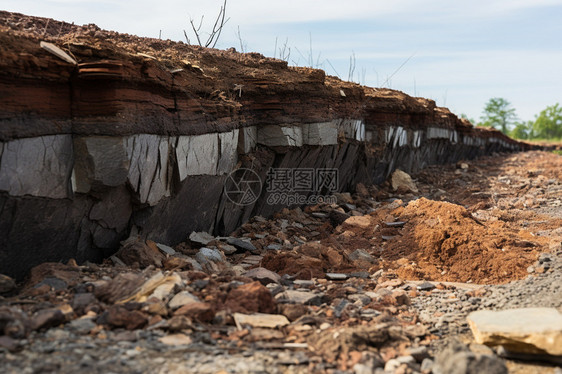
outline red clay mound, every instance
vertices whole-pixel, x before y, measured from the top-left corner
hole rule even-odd
[[[381,208],[368,215],[351,217],[335,229],[333,235],[318,242],[311,242],[300,246],[289,252],[274,252],[266,254],[261,265],[280,274],[289,274],[301,279],[322,278],[328,272],[375,271],[380,268],[394,270],[401,278],[410,280],[419,279],[442,281],[485,283],[504,283],[527,276],[527,268],[536,261],[540,247],[540,239],[502,220],[478,221],[464,206],[421,198],[410,202],[406,207],[399,207],[401,200]]]
[[[525,277],[527,267],[535,261],[538,253],[533,243],[520,240],[517,232],[509,229],[503,221],[479,223],[464,207],[450,203],[429,200],[424,197],[411,202],[404,208],[398,208],[393,212],[399,220],[407,222],[399,235],[389,242],[382,256],[394,261],[393,254],[400,253],[410,260],[408,264],[395,269],[402,278],[421,278],[434,280],[485,283],[502,283]]]

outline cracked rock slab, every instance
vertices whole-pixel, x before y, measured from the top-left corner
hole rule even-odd
[[[299,147],[303,145],[303,132],[301,127],[293,126],[286,126],[269,125],[258,128],[258,143],[267,146],[294,146]]]
[[[71,135],[54,135],[19,139],[0,144],[0,191],[6,191],[13,196],[21,196],[28,195],[58,199],[70,197],[70,178],[73,160],[73,148]]]
[[[471,313],[467,318],[470,327],[477,343],[488,345],[502,345],[512,352],[562,355],[562,315],[555,308],[522,308],[499,311],[484,310]]]
[[[182,136],[178,137],[176,148],[176,154],[178,165],[180,180],[183,181],[188,175],[216,175],[219,158],[219,139],[217,133],[213,134],[207,134],[192,136]],[[226,157],[221,165],[224,167],[229,163]],[[229,148],[225,143],[225,151]]]
[[[75,160],[73,179],[75,191],[81,193],[88,193],[92,187],[97,185],[114,187],[124,184],[127,179],[129,167],[129,160],[125,144],[125,139],[122,137],[98,136],[74,138],[74,144]]]

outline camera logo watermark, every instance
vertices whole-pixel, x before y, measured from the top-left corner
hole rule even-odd
[[[267,173],[267,177],[265,185],[267,194],[267,203],[273,205],[313,205],[321,203],[336,204],[337,198],[331,194],[338,190],[339,182],[338,169],[290,168],[270,168]],[[249,205],[256,202],[262,192],[262,182],[258,174],[252,170],[243,168],[233,171],[227,178],[224,189],[229,200],[237,205]]]
[[[262,181],[258,174],[253,170],[245,168],[240,168],[230,173],[225,182],[224,186],[224,190],[227,197],[234,204],[243,206],[250,205],[256,202],[262,190]]]

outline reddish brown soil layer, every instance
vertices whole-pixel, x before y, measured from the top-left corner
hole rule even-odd
[[[454,128],[461,133],[474,134],[482,138],[500,137],[510,144],[516,142],[493,130],[474,129],[468,121],[462,120],[445,108],[438,108],[433,100],[412,97],[395,90],[365,87],[330,76],[321,70],[304,67],[289,67],[286,61],[268,58],[258,53],[238,53],[234,49],[222,50],[208,49],[179,42],[142,37],[103,30],[93,24],[80,26],[48,19],[0,11],[0,44],[4,47],[0,52],[0,93],[5,92],[10,95],[0,95],[0,102],[6,122],[0,129],[0,140],[57,133],[120,135],[139,133],[192,135],[213,131],[226,131],[234,127],[269,124],[322,122],[334,118],[363,118],[368,126],[384,128],[390,124],[416,128],[431,126]],[[52,42],[77,61],[78,66],[67,63],[40,47],[40,41]],[[31,118],[42,125],[30,124]]]

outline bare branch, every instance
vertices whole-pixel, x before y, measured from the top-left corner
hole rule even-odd
[[[334,71],[335,72],[337,77],[341,79],[341,76],[340,75],[329,60],[328,59],[324,60],[327,62]]]
[[[324,63],[320,63],[321,52],[320,51],[317,57],[316,64],[316,68],[322,68],[323,64]]]
[[[278,52],[279,50],[279,58],[284,61],[289,62],[291,52],[291,48],[289,47],[288,46],[288,39],[287,37],[282,47],[279,47]],[[275,55],[277,52],[277,37],[276,39],[275,50],[276,48]]]
[[[348,76],[348,81],[352,82],[356,66],[356,59],[355,54],[353,51],[352,54],[350,57],[350,62]]]
[[[310,67],[313,68],[313,56],[312,41],[311,32],[309,32],[309,59]]]
[[[228,18],[225,22],[227,0],[225,0],[223,5],[220,10],[216,20],[209,38],[205,47],[208,47],[212,43],[212,48],[215,47],[224,26],[228,20]],[[214,44],[213,42],[214,39]]]
[[[240,27],[238,26],[237,34],[240,44],[241,51],[242,53],[246,53],[246,52],[242,37],[241,36]]]
[[[191,25],[193,30],[195,34],[199,45],[202,46],[201,40],[200,39],[199,32],[198,30],[200,29],[201,25],[200,25],[199,29],[196,29],[195,24],[194,26],[193,20],[190,20]]]
[[[202,37],[203,32],[201,30],[203,24],[204,16],[201,17],[200,21],[197,27],[193,19],[190,19],[191,27],[199,45],[203,47],[209,47],[214,48],[216,45],[221,35],[223,28],[230,18],[226,18],[226,10],[227,0],[224,0],[223,6],[222,5],[213,25],[212,29],[209,33],[204,43],[203,44]],[[184,35],[188,43],[191,44],[189,38],[184,29]]]
[[[294,47],[295,49],[306,62],[308,59],[308,58],[304,56],[302,52],[296,47]],[[300,57],[299,60],[300,62]]]
[[[204,15],[202,15],[199,26],[198,27],[196,31],[199,32],[202,26],[203,21],[204,19]]]
[[[410,56],[386,79],[382,86],[384,87],[396,73],[398,73],[401,69],[416,53],[415,51],[411,56]]]

